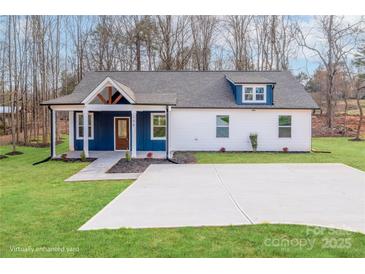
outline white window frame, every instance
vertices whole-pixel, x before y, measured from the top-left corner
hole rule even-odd
[[[245,103],[264,103],[266,102],[266,98],[267,90],[266,85],[242,85],[242,102]],[[256,88],[263,88],[264,90],[264,99],[262,100],[256,100]],[[252,94],[253,96],[253,100],[246,100],[245,97],[245,89],[248,88],[252,88],[253,90]]]
[[[288,115],[282,114],[284,115],[279,115],[278,118],[278,138],[283,139],[281,138],[288,139],[292,138],[292,131],[293,117],[292,115]],[[290,118],[290,125],[288,126],[281,126],[280,123],[280,117],[282,116],[289,116]],[[280,128],[290,128],[290,137],[280,137]]]
[[[76,112],[76,139],[79,140],[83,140],[83,135],[81,138],[79,135],[79,126],[80,128],[79,120],[79,116],[83,116],[83,113],[81,112]],[[91,112],[89,113],[88,113],[90,121],[91,121],[91,136],[87,139],[92,140],[94,139],[94,114],[95,113]],[[83,127],[83,123],[81,126]]]
[[[167,124],[166,113],[162,112],[160,113],[151,113],[150,122],[150,128],[151,140],[166,140],[167,128]],[[160,115],[165,116],[165,120],[166,122],[164,128],[165,126],[165,137],[155,137],[154,134],[154,127],[153,120],[154,116],[162,116]],[[164,127],[162,126],[155,126],[158,127]]]
[[[230,115],[220,114],[221,115],[216,115],[216,138],[225,138],[230,138]],[[217,122],[217,118],[222,116],[227,116],[229,120],[228,123],[228,125],[218,125]],[[228,136],[220,136],[218,137],[217,134],[217,128],[228,128]]]

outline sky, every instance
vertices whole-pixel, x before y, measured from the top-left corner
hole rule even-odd
[[[300,72],[304,72],[308,74],[313,74],[314,71],[322,64],[318,55],[309,49],[304,48],[299,50],[297,57],[290,59],[290,68],[295,75]],[[315,16],[297,16],[298,20],[300,21],[303,33],[308,35],[307,38],[308,44],[317,48],[322,52],[325,50],[321,46],[324,42],[321,34],[316,31],[316,24],[317,24]],[[363,16],[343,16],[344,24],[353,24],[364,18]],[[360,45],[361,41],[365,41],[365,29],[359,37],[359,41],[356,45]],[[349,60],[353,58],[352,54],[349,55]],[[349,47],[353,47],[354,43],[350,43]]]

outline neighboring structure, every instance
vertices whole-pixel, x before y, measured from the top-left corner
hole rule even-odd
[[[55,132],[55,116],[57,111],[69,111],[70,150],[84,150],[87,157],[90,150],[130,150],[133,158],[137,156],[138,152],[163,151],[171,157],[174,151],[217,151],[223,147],[228,151],[252,151],[249,136],[252,132],[258,134],[258,151],[281,151],[285,146],[291,151],[311,151],[311,111],[318,107],[311,97],[289,72],[272,71],[268,72],[215,71],[209,72],[173,72],[157,71],[155,72],[93,72],[87,73],[72,94],[45,102],[52,111],[52,132]],[[52,156],[55,157],[55,134],[53,134]]]
[[[8,106],[0,105],[0,127],[1,133],[10,134],[11,128],[11,117],[13,111],[14,115],[17,111],[17,109],[15,106],[13,110],[12,110],[11,106]],[[20,113],[22,110],[20,107],[19,109]]]

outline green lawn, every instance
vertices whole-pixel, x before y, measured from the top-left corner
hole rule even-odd
[[[243,153],[227,152],[223,153],[215,152],[200,152],[195,154],[199,163],[343,163],[348,165],[365,171],[365,141],[359,142],[349,141],[348,138],[313,138],[313,142],[312,145],[315,150],[320,151],[329,151],[332,153],[253,153]]]
[[[87,231],[79,232],[78,228],[129,185],[132,181],[67,183],[63,180],[82,168],[87,163],[67,163],[53,161],[32,167],[32,163],[48,156],[48,149],[39,148],[19,147],[24,154],[0,160],[0,257],[365,257],[365,235],[337,230],[314,230],[310,227],[297,225],[277,225],[265,224],[246,226],[161,229],[130,229]],[[278,154],[198,153],[199,162],[343,162],[364,170],[364,143],[349,142],[345,139],[328,139],[314,139],[314,146],[319,149],[331,150],[333,154]],[[8,152],[11,147],[0,147],[0,155]],[[58,146],[59,151],[66,149],[67,143]]]

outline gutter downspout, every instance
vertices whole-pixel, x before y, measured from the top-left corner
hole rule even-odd
[[[49,105],[48,108],[50,111],[51,120],[50,118],[51,126],[51,130],[50,147],[50,156],[40,161],[36,162],[32,164],[34,166],[48,161],[52,159],[53,155],[52,156],[53,139],[53,111]]]
[[[168,105],[166,105],[166,138],[165,147],[166,155],[166,159],[169,159],[169,118]]]
[[[169,158],[169,107],[170,106],[166,105],[166,126],[167,124],[166,129],[166,143],[165,145],[166,149],[165,147],[166,153],[166,159],[170,162],[175,164],[179,164],[173,160],[174,159]]]

